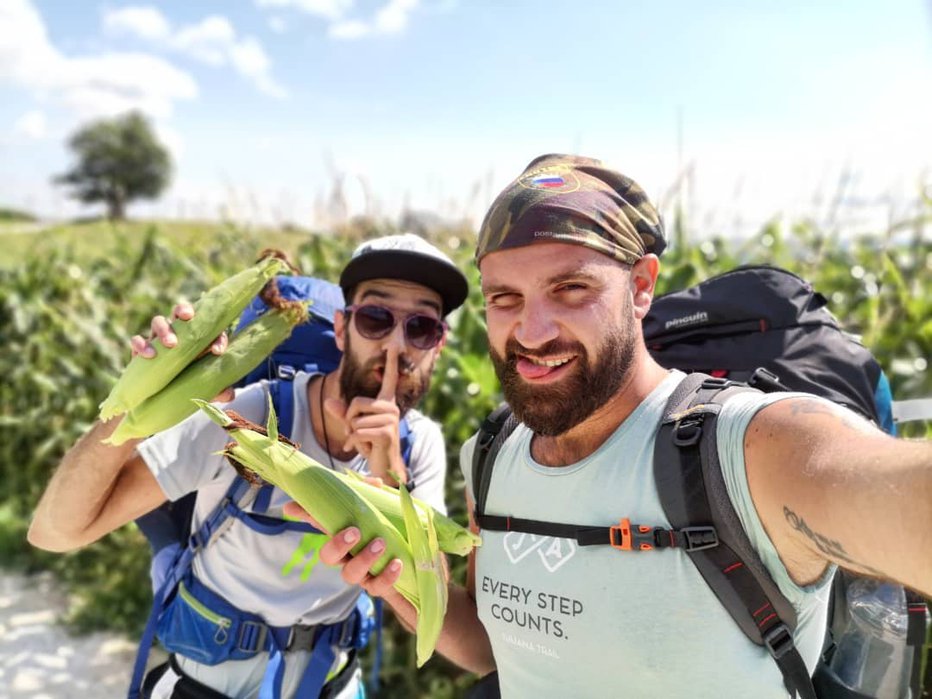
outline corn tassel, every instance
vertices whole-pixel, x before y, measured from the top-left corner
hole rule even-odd
[[[191,320],[174,324],[174,329],[179,345],[167,351],[156,342],[156,357],[149,359],[137,356],[131,360],[100,407],[100,419],[106,420],[133,409],[162,389],[199,355],[220,333],[227,329],[270,278],[287,269],[286,263],[279,259],[269,257],[250,268],[231,277],[203,294],[194,305],[195,315]]]
[[[266,312],[233,336],[226,351],[220,355],[208,354],[192,363],[165,387],[125,414],[114,432],[104,443],[118,445],[132,438],[142,438],[169,428],[196,412],[197,406],[191,399],[209,400],[244,376],[291,334],[293,327],[307,320],[308,316],[305,303],[293,303],[287,307]]]
[[[205,401],[194,401],[210,418],[229,432],[236,441],[222,452],[250,478],[256,475],[282,489],[313,515],[324,529],[333,533],[354,525],[361,531],[361,540],[351,551],[357,554],[372,538],[379,537],[385,541],[385,552],[371,569],[374,574],[381,573],[388,561],[396,558],[402,560],[403,568],[395,587],[418,611],[417,636],[417,663],[421,666],[431,655],[443,624],[447,601],[447,590],[437,524],[442,516],[427,505],[415,500],[403,488],[394,496],[357,478],[340,474],[316,463],[294,447],[279,440],[276,417],[270,401],[269,417],[265,435],[253,428],[258,427]],[[480,540],[476,536],[449,520],[442,531],[452,548],[464,553]],[[465,535],[453,531],[458,527]]]

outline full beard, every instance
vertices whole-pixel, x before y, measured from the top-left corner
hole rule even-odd
[[[374,357],[363,363],[356,357],[351,348],[348,332],[345,339],[345,350],[340,377],[340,387],[343,400],[348,406],[355,397],[376,398],[381,389],[381,384],[373,375],[376,368],[384,367],[385,357]],[[396,388],[395,399],[402,417],[419,402],[429,389],[433,368],[433,361],[425,371],[420,370],[408,357],[403,354],[398,357],[400,375]]]
[[[632,366],[636,344],[634,332],[617,327],[612,329],[596,352],[598,359],[593,365],[585,348],[581,344],[554,341],[532,351],[523,348],[513,337],[506,344],[504,357],[490,347],[490,355],[505,397],[517,418],[535,433],[545,436],[559,436],[580,424],[608,402],[619,389]],[[575,355],[574,366],[568,375],[552,385],[532,385],[521,377],[516,368],[519,355],[526,357],[552,357],[569,354]]]

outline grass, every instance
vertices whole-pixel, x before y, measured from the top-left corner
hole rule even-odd
[[[0,222],[24,223],[37,221],[35,216],[28,212],[11,208],[0,207]]]
[[[4,252],[0,262],[0,266],[15,267],[29,259],[48,254],[54,250],[67,252],[67,256],[79,264],[114,253],[119,246],[122,255],[126,253],[125,244],[128,239],[132,253],[141,249],[149,229],[157,228],[160,237],[173,247],[191,252],[210,250],[218,236],[233,234],[254,242],[256,250],[266,247],[278,248],[293,256],[298,247],[308,239],[309,231],[238,226],[221,222],[134,220],[115,223],[105,220],[53,224],[32,232],[20,232],[17,226],[0,226],[0,239]]]

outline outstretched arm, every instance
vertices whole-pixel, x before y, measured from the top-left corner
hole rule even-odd
[[[932,442],[893,439],[850,411],[822,400],[810,398],[788,398],[762,409],[750,423],[745,436],[745,460],[751,496],[764,526],[793,579],[800,584],[812,582],[823,572],[828,561],[858,573],[891,580],[932,596],[932,556],[929,552],[927,533],[932,530]]]
[[[117,447],[105,445],[100,442],[112,433],[120,420],[116,419],[106,423],[97,423],[67,452],[44,492],[35,512],[27,537],[32,546],[56,552],[69,551],[91,543],[158,506],[167,499],[156,480],[140,457],[133,452],[139,440],[131,440]]]
[[[130,440],[118,446],[104,445],[102,441],[111,435],[122,418],[105,423],[97,422],[64,456],[39,502],[27,535],[28,541],[36,547],[57,552],[72,550],[93,542],[160,505],[166,498],[159,484],[135,449],[140,440]],[[177,341],[168,319],[157,315],[151,322],[152,338],[160,340],[165,348],[175,347]],[[150,357],[155,354],[151,346],[142,336],[135,336],[130,343],[134,354]],[[188,304],[178,304],[173,311],[173,318],[188,320],[193,316],[193,308]],[[225,333],[212,344],[211,351],[218,354],[226,349]]]

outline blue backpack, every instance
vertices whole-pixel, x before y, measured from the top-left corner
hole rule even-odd
[[[284,650],[311,650],[311,658],[296,695],[303,697],[318,697],[335,658],[334,647],[347,650],[364,648],[374,631],[379,639],[371,681],[376,685],[381,653],[381,599],[374,602],[362,592],[353,613],[344,621],[331,625],[274,627],[266,623],[260,616],[240,610],[199,582],[192,573],[193,558],[237,519],[257,532],[271,536],[287,531],[318,532],[308,523],[281,520],[263,515],[269,506],[273,485],[252,485],[237,474],[220,503],[194,533],[190,532],[196,491],[173,502],[167,502],[135,521],[152,547],[151,575],[154,594],[153,604],[138,650],[128,696],[132,699],[140,698],[149,650],[156,635],[167,649],[208,665],[249,658],[268,650],[269,661],[259,694],[260,699],[278,699],[284,672]],[[345,304],[340,286],[319,279],[296,276],[277,277],[279,292],[287,300],[309,300],[309,320],[300,326],[263,361],[236,385],[240,387],[267,378],[280,433],[289,439],[293,429],[293,379],[298,371],[329,373],[339,365],[341,354],[334,340],[333,316]],[[242,314],[237,331],[268,310],[266,305],[258,296]],[[402,456],[407,465],[411,457],[412,437],[406,420],[400,422]]]

